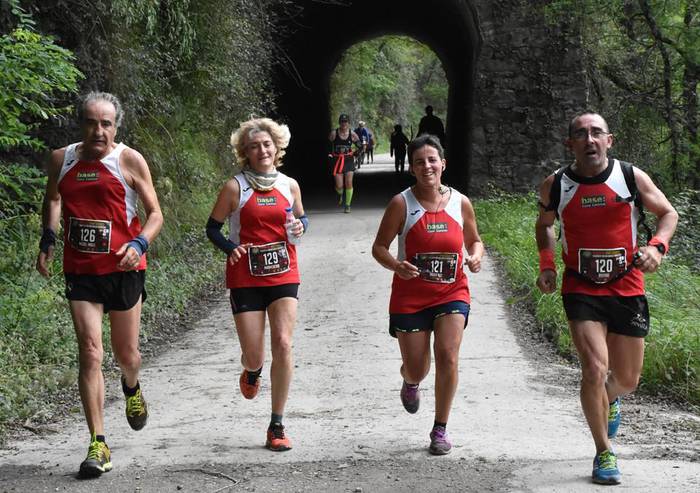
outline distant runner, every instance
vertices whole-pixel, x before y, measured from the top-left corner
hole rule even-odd
[[[339,127],[332,131],[328,137],[332,147],[330,155],[335,186],[336,193],[338,194],[338,204],[344,207],[344,212],[348,214],[351,210],[351,205],[353,194],[353,179],[355,168],[355,164],[352,149],[353,145],[358,145],[359,141],[358,135],[350,129],[349,119],[346,114],[339,115]]]

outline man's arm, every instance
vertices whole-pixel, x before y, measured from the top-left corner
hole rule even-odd
[[[58,179],[63,162],[65,152],[65,148],[54,150],[51,154],[48,169],[48,176],[46,190],[42,206],[42,238],[40,244],[40,251],[37,258],[36,268],[43,277],[50,277],[49,266],[53,257],[55,238],[58,230],[61,210],[61,199],[58,189]]]
[[[540,273],[537,280],[537,286],[544,293],[551,293],[555,291],[557,286],[557,281],[556,270],[554,262],[554,254],[556,241],[554,230],[554,223],[556,219],[555,211],[546,211],[542,204],[550,204],[550,193],[555,175],[551,175],[543,181],[540,187],[540,207],[538,216],[535,227],[535,234],[540,260]]]
[[[148,245],[158,236],[163,224],[163,218],[158,199],[147,163],[141,154],[128,147],[121,155],[120,165],[128,184],[135,189],[144,207],[146,218],[139,235],[145,238]],[[140,261],[140,257],[143,252],[139,252],[127,242],[115,253],[123,257],[117,267],[126,270],[136,267]]]
[[[634,172],[637,188],[642,200],[643,206],[657,217],[657,225],[655,234],[647,246],[640,248],[640,256],[634,264],[644,272],[653,272],[657,270],[664,255],[654,245],[663,245],[666,253],[677,226],[678,214],[661,190],[657,187],[647,173],[640,169],[635,167]]]

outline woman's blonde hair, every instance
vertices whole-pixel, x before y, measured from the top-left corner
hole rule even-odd
[[[274,160],[275,167],[281,166],[282,157],[286,154],[285,150],[289,143],[291,136],[288,126],[284,124],[280,124],[269,118],[254,118],[242,123],[241,123],[238,129],[232,133],[230,141],[233,149],[236,160],[236,164],[242,168],[248,166],[249,161],[245,153],[245,149],[246,141],[259,132],[267,132],[271,137],[277,150]]]

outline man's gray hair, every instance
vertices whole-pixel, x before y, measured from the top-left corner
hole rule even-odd
[[[121,104],[117,97],[110,93],[105,92],[91,91],[82,98],[78,111],[78,116],[81,123],[84,119],[84,114],[88,104],[99,101],[105,101],[111,103],[115,109],[115,127],[120,127],[123,117],[123,112]]]

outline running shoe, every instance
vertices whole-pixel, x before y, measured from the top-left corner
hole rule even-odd
[[[291,450],[292,446],[290,440],[285,434],[284,426],[280,424],[276,424],[269,427],[267,431],[267,437],[265,447],[272,451],[284,451]]]
[[[430,434],[431,444],[430,442],[429,452],[434,455],[445,455],[450,453],[452,446],[447,432],[445,428],[441,426],[435,426]]]
[[[143,396],[140,388],[138,388],[133,396],[127,396],[125,393],[126,405],[126,411],[125,411],[127,420],[131,428],[135,430],[140,430],[147,424],[148,414],[147,404]]]
[[[351,211],[351,207],[347,205],[344,208],[344,213],[350,213]]]
[[[608,438],[614,438],[616,437],[621,420],[620,399],[619,397],[609,405],[608,424]]]
[[[617,465],[617,456],[610,450],[606,450],[594,457],[592,476],[592,481],[597,484],[614,485],[621,483],[621,475]]]
[[[400,393],[401,401],[403,405],[407,412],[413,414],[417,412],[419,408],[420,402],[420,392],[418,384],[414,385],[407,384],[404,380]]]
[[[248,370],[244,369],[240,377],[239,381],[239,385],[241,393],[245,398],[250,400],[255,398],[259,392],[261,378],[259,376],[253,379],[249,374]],[[252,379],[253,383],[250,383]]]
[[[111,454],[107,445],[103,442],[97,441],[94,435],[92,435],[86,459],[81,463],[79,471],[79,477],[84,478],[92,478],[100,476],[102,473],[110,471],[112,469]]]

